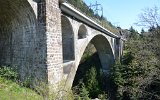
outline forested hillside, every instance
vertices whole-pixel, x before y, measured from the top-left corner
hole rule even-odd
[[[86,3],[82,0],[67,0],[68,4],[69,3],[79,10],[86,15],[91,18],[99,24],[106,28],[107,29],[115,34],[119,35],[118,29],[113,25],[112,24],[112,23],[107,20],[107,18],[101,15],[99,15],[95,13],[94,12],[92,8],[91,10],[87,4],[86,6]]]
[[[121,61],[116,63],[112,70],[111,79],[113,81],[116,92],[116,96],[118,100],[160,100],[160,49],[160,39],[159,41],[160,35],[160,23],[158,19],[160,18],[157,8],[148,8],[141,14],[139,24],[149,27],[148,31],[146,33],[142,28],[142,34],[137,33],[137,32],[132,26],[130,29],[131,34],[127,41],[125,43],[124,55]]]
[[[118,98],[130,98],[132,100],[138,99],[139,100],[160,100],[160,72],[159,53],[160,47],[156,37],[147,37],[136,34],[138,35],[135,37],[131,37],[126,43],[125,49],[125,53],[121,62],[121,63],[116,64],[113,68],[111,76],[116,87],[117,91]],[[122,99],[125,100],[127,99]]]
[[[82,88],[83,88],[81,92],[86,94],[85,97],[88,96],[91,98],[96,98],[93,96],[91,96],[91,93],[97,93],[97,98],[99,93],[100,96],[102,92],[97,92],[100,90],[106,93],[102,96],[106,99],[103,100],[109,99],[118,100],[160,100],[160,60],[159,62],[160,56],[160,22],[158,22],[159,16],[155,8],[149,8],[145,11],[147,12],[142,12],[143,20],[141,16],[139,21],[138,24],[139,24],[148,26],[149,28],[146,32],[142,29],[141,33],[139,33],[132,27],[128,30],[130,34],[128,38],[125,42],[124,55],[123,55],[121,60],[116,62],[114,66],[111,66],[111,72],[109,77],[107,77],[108,79],[107,83],[105,83],[106,90],[101,89],[101,84],[97,85],[101,80],[92,80],[97,87],[97,89],[99,90],[95,91],[96,89],[88,89],[87,83],[84,83],[87,81],[82,81],[84,82]],[[96,71],[95,73],[94,68],[95,67],[91,67],[91,73],[89,72],[86,73],[92,74],[89,79],[93,76],[98,78],[103,80],[102,75],[100,78],[98,73],[96,76],[95,76]],[[90,65],[86,65],[82,67],[88,66],[87,67],[91,66]],[[92,49],[88,50],[87,48],[87,51],[92,51]],[[83,78],[87,77],[89,76],[83,76],[85,77]],[[94,86],[90,84],[89,86]],[[154,15],[155,16],[150,16],[150,15]],[[96,62],[95,60],[94,63]]]

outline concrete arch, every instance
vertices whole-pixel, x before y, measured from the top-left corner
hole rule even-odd
[[[78,61],[77,68],[78,66],[80,61],[86,48],[90,42],[94,45],[99,55],[103,69],[107,71],[108,69],[109,71],[109,66],[113,64],[114,62],[113,63],[114,59],[114,53],[112,47],[111,49],[111,44],[110,44],[108,39],[103,35],[102,34],[99,34],[95,35],[91,38],[90,39],[87,43],[80,47],[83,49],[80,49],[81,52],[78,58],[80,58]]]
[[[114,56],[113,49],[112,49],[110,44],[108,40],[105,36],[106,35],[101,34],[97,34],[93,36],[86,41],[85,40],[83,45],[83,43],[80,44],[82,44],[79,49],[80,53],[79,51],[79,55],[76,56],[75,66],[71,69],[70,74],[69,74],[66,82],[66,86],[68,87],[72,87],[72,86],[74,79],[77,70],[81,59],[86,48],[90,42],[94,45],[98,53],[101,63],[103,72],[105,73],[103,74],[108,74],[108,73],[110,69],[110,65],[111,67],[114,63]]]
[[[109,74],[108,73],[110,69],[110,66],[112,66],[114,62],[114,55],[110,44],[107,38],[101,35],[99,35],[95,36],[91,41],[93,45],[94,43],[95,48],[97,49],[98,53],[101,63],[101,64],[103,68],[102,68],[105,73],[105,74]]]
[[[36,47],[37,29],[37,23],[36,16],[31,6],[27,0],[1,0],[0,3],[1,10],[0,11],[0,54],[0,65],[10,65],[19,67],[20,73],[22,77],[27,73],[26,68],[25,66],[29,66],[30,64],[32,67],[35,58],[34,57],[35,52],[34,48]]]
[[[87,30],[86,26],[82,24],[83,25],[80,25],[78,32],[78,39],[81,39],[86,38],[87,34]]]
[[[71,23],[68,18],[62,15],[61,17],[62,31],[62,37],[63,51],[63,60],[64,62],[68,61],[73,60],[75,59],[75,55],[74,51],[75,53],[74,48],[74,35],[73,28],[71,24]]]

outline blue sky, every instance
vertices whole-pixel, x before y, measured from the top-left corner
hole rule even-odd
[[[96,1],[103,6],[104,15],[107,19],[109,21],[114,25],[116,26],[120,26],[122,28],[127,29],[131,27],[132,26],[139,31],[141,30],[141,27],[136,26],[134,23],[138,22],[138,15],[142,12],[144,11],[142,10],[148,7],[150,8],[155,6],[160,7],[160,0],[83,0],[88,4],[86,5],[90,5],[90,3],[95,4]]]

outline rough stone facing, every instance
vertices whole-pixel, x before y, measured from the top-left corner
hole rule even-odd
[[[38,39],[39,35],[37,31],[37,27],[38,23],[36,19],[36,16],[33,10],[28,1],[24,0],[4,0],[6,1],[1,0],[0,3],[1,8],[0,13],[0,34],[2,38],[0,38],[0,65],[15,66],[17,66],[19,70],[21,80],[23,81],[27,79],[26,77],[31,77],[36,73],[32,73],[35,67],[34,67],[36,60],[36,55],[38,55],[38,54],[35,49],[39,48],[38,47],[37,43],[39,42]],[[38,63],[39,64],[40,60]]]
[[[61,81],[62,77],[62,73],[63,69],[62,66],[63,61],[62,54],[62,40],[61,23],[61,12],[59,7],[59,3],[58,0],[46,0],[46,27],[47,43],[47,60],[48,76],[48,80],[50,84],[55,84]]]

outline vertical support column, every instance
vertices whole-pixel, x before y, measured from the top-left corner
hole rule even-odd
[[[120,59],[123,54],[123,40],[120,39]]]
[[[113,56],[109,53],[102,52],[98,52],[99,57],[101,62],[102,68],[104,74],[107,75],[109,74],[110,68],[114,63],[114,59],[113,58],[115,57],[111,57]]]
[[[48,80],[49,84],[54,85],[58,84],[61,80],[62,81],[63,68],[62,65],[63,61],[62,52],[62,39],[61,22],[61,11],[59,7],[59,0],[46,0],[46,28],[47,44],[47,60],[48,76]]]
[[[37,0],[38,6],[38,25],[39,35],[40,33],[38,40],[39,41],[38,45],[40,46],[38,50],[39,50],[40,53],[39,57],[44,58],[44,60],[41,60],[42,65],[44,68],[46,73],[44,76],[46,79],[47,83],[48,83],[52,86],[58,87],[57,86],[62,79],[63,69],[62,65],[63,61],[62,52],[62,40],[61,23],[61,11],[59,7],[59,0]],[[40,73],[37,75],[43,76],[43,74],[44,73]],[[41,69],[37,69],[40,71],[41,72]]]
[[[120,53],[121,55],[120,49],[120,45],[121,45],[120,41],[121,39],[120,38],[116,38],[115,43],[115,58],[116,60],[120,60]]]

